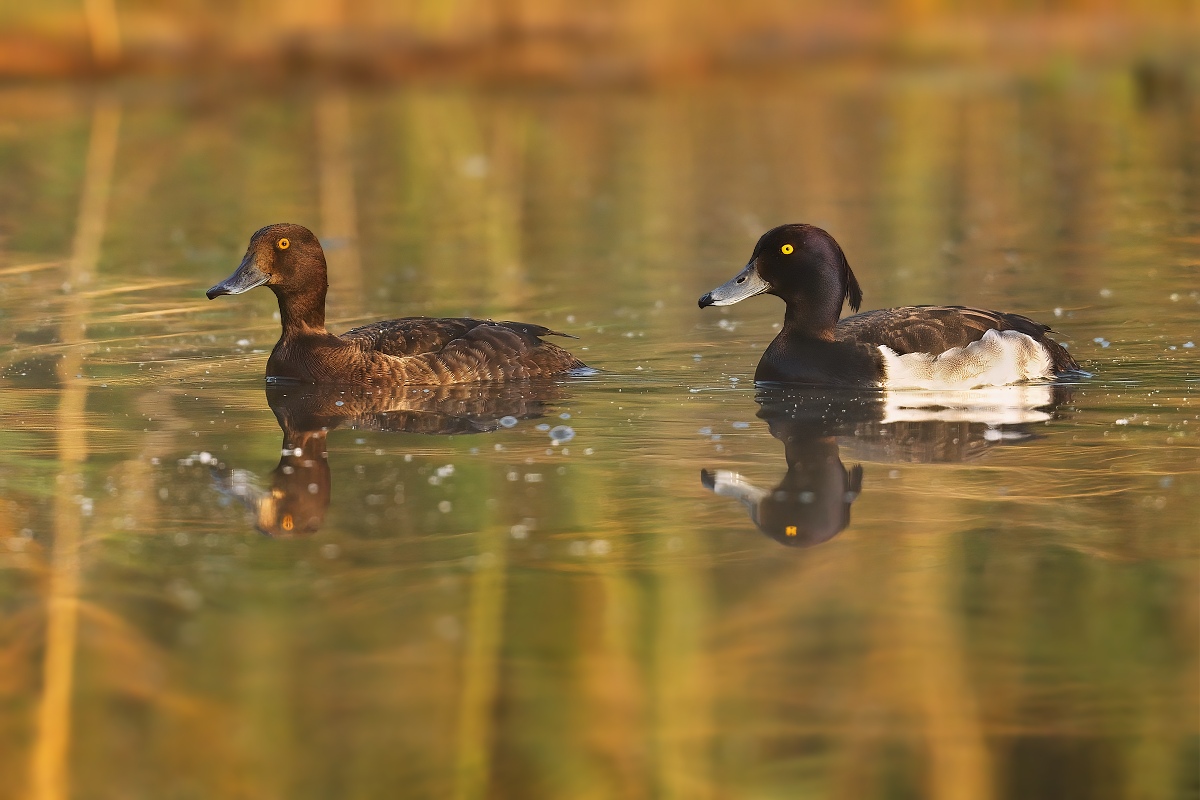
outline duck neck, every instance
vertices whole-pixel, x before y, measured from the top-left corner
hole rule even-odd
[[[815,309],[806,304],[797,302],[787,302],[783,327],[780,335],[792,337],[798,336],[826,341],[835,341],[834,330],[837,320],[837,314],[830,315],[826,309]]]
[[[319,289],[308,289],[301,291],[291,291],[275,286],[271,286],[277,296],[284,339],[296,336],[327,333],[325,326],[325,305],[327,289],[327,282],[323,281]]]

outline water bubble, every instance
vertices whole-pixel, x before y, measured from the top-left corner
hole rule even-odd
[[[705,426],[697,430],[699,434],[707,436],[712,434],[712,428]]]
[[[743,421],[736,421],[730,424],[732,428],[741,430],[750,428],[750,423]]]
[[[564,412],[559,415],[560,420],[561,419],[566,420],[571,418],[571,414],[567,412]]]
[[[529,531],[528,527],[522,524],[515,524],[510,529],[510,534],[514,540],[523,540],[527,538]]]
[[[1116,420],[1114,424],[1120,426],[1126,426],[1130,424],[1130,420],[1126,418],[1120,418]]]
[[[449,513],[452,509],[452,503],[448,500],[444,500],[438,503],[438,508],[439,512],[443,513]]]
[[[536,426],[536,430],[544,432],[550,430],[550,425],[546,423],[541,423]]]
[[[1194,342],[1190,340],[1186,342],[1181,346],[1186,349],[1191,349],[1196,346]]]
[[[244,338],[237,340],[236,345],[240,347],[246,347],[251,345],[251,340]]]
[[[575,432],[570,426],[560,425],[553,428],[549,431],[549,435],[553,444],[560,444],[571,441],[575,436]]]
[[[1103,288],[1098,291],[1101,298],[1108,298],[1112,297],[1113,293],[1111,289]]]
[[[335,402],[335,406],[336,406],[340,407],[345,405],[344,401],[340,400],[336,401]]]
[[[436,474],[442,478],[448,477],[454,474],[455,468],[453,464],[447,464],[437,469]]]
[[[500,418],[499,423],[503,428],[511,428],[518,424],[518,420],[515,416],[507,415]]]

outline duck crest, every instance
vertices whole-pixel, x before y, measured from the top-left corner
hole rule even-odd
[[[845,288],[844,298],[852,311],[856,312],[860,309],[863,298],[863,294],[859,284],[840,246],[837,246],[841,264],[842,281]]]

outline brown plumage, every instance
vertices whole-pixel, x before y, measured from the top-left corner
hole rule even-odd
[[[326,262],[320,243],[308,229],[296,224],[276,224],[259,229],[253,236],[239,268],[230,277],[207,292],[210,299],[223,294],[238,294],[264,284],[277,295],[283,332],[267,363],[267,378],[313,383],[442,385],[555,376],[590,369],[569,352],[540,338],[549,335],[567,336],[535,324],[461,318],[440,319],[420,317],[387,320],[356,328],[337,336],[325,329],[325,300],[328,283]]]

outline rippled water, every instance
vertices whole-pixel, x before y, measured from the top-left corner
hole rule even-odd
[[[6,796],[63,797],[1196,797],[1200,707],[1199,439],[1200,105],[1191,94],[1142,99],[1123,70],[1017,75],[977,72],[832,70],[788,79],[630,90],[420,88],[347,90],[300,85],[274,90],[149,83],[85,90],[47,86],[0,91],[0,756]],[[871,307],[955,301],[1025,313],[1052,323],[1093,377],[1068,385],[949,396],[755,392],[752,371],[783,313],[773,297],[700,312],[695,298],[737,272],[762,229],[787,220],[819,223],[841,240]],[[591,378],[482,390],[317,391],[263,386],[262,370],[279,328],[268,291],[206,302],[203,291],[233,271],[253,229],[284,219],[313,226],[329,248],[331,329],[411,314],[495,316],[545,324],[579,336],[571,349],[603,372]]]

